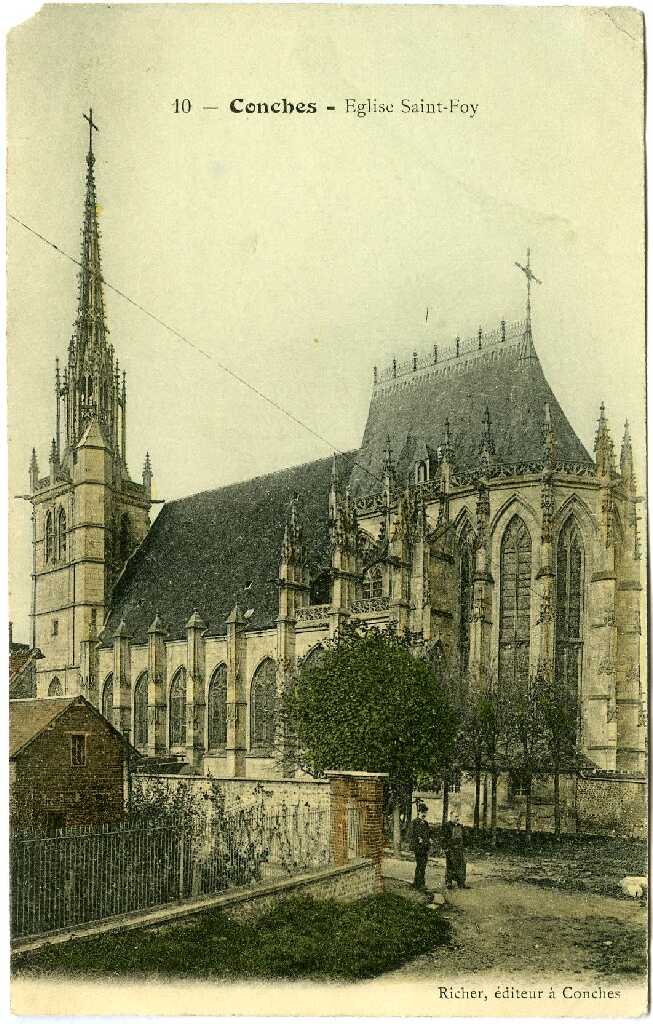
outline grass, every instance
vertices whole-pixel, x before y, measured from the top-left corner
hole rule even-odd
[[[389,892],[347,904],[303,898],[287,899],[252,922],[235,922],[219,911],[202,913],[189,921],[153,929],[139,929],[74,940],[15,957],[13,967],[16,974],[110,976],[218,977],[228,979],[248,977],[271,978],[314,978],[347,980],[374,977],[449,941],[449,925],[437,912]]]
[[[497,873],[501,874],[502,865],[506,868],[523,868],[520,879],[531,884],[574,892],[586,892],[626,899],[620,885],[622,877],[647,875],[647,842],[643,840],[581,835],[564,835],[558,842],[552,833],[533,833],[531,845],[527,843],[524,833],[498,829],[496,848],[492,848],[489,832],[476,834],[470,829],[466,835],[466,856],[471,863],[490,860],[497,865]],[[437,837],[440,830],[434,830]]]

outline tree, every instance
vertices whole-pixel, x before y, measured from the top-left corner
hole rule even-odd
[[[543,729],[543,739],[554,782],[554,829],[555,837],[559,842],[561,834],[560,779],[562,772],[577,770],[582,760],[578,740],[578,726],[579,706],[576,692],[566,685],[559,673],[540,669],[535,678],[536,697],[541,711],[541,721]]]
[[[544,729],[543,706],[541,700],[541,689],[538,683],[538,676],[528,679],[528,684],[517,684],[508,695],[507,706],[507,726],[509,745],[508,763],[513,777],[519,780],[525,789],[526,797],[526,812],[525,833],[528,844],[532,841],[532,798],[533,782],[536,777],[543,774],[547,761]]]
[[[284,715],[292,722],[296,764],[317,776],[328,770],[362,770],[388,772],[391,798],[395,807],[399,807],[407,788],[412,788],[419,773],[436,777],[450,761],[455,735],[455,716],[432,667],[413,650],[408,639],[397,635],[395,631],[349,625],[324,644],[322,655],[299,667],[292,685],[283,697]]]

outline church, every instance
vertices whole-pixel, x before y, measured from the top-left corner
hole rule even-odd
[[[603,771],[641,775],[645,771],[646,703],[640,676],[641,571],[637,521],[637,492],[628,424],[617,455],[604,408],[600,409],[593,454],[587,452],[548,384],[535,348],[529,300],[525,317],[374,371],[367,424],[358,450],[168,502],[151,526],[152,468],[146,452],[139,481],[130,479],[127,451],[127,386],[105,324],[92,139],[87,158],[78,308],[65,366],[55,371],[56,425],[45,476],[33,451],[29,474],[33,534],[32,647],[43,653],[36,666],[37,697],[84,695],[145,757],[185,772],[257,779],[280,774],[275,748],[277,694],[286,674],[349,621],[395,627],[422,642],[437,644],[447,662],[474,679],[496,678],[498,685],[527,680],[538,664],[552,665],[579,699],[581,743],[586,759]]]

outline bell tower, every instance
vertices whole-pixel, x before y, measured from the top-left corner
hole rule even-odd
[[[81,645],[96,639],[110,606],[111,591],[127,560],[149,529],[152,471],[148,453],[141,483],[131,481],[127,466],[127,384],[109,340],[104,304],[94,166],[93,135],[97,130],[91,109],[87,116],[89,141],[87,157],[77,313],[63,373],[57,358],[55,368],[56,428],[50,445],[48,475],[40,478],[36,449],[32,453],[29,473],[33,531],[32,643],[45,655],[38,665],[37,696],[89,692],[91,682],[80,669]]]

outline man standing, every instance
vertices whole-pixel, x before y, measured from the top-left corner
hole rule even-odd
[[[423,803],[418,806],[418,817],[411,823],[410,846],[415,855],[416,863],[414,881],[414,887],[419,890],[425,890],[425,872],[430,846],[430,829],[426,820],[427,806]]]

